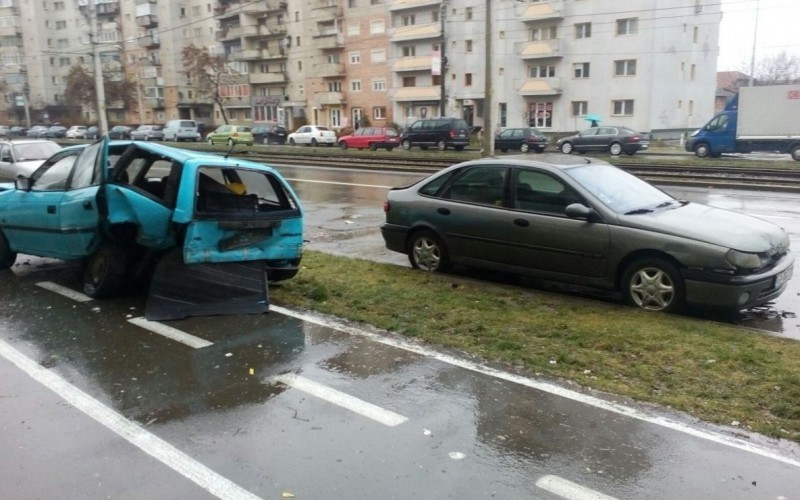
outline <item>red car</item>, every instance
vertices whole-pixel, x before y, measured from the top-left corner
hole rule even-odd
[[[338,142],[341,149],[355,148],[360,149],[369,148],[372,152],[380,148],[385,148],[388,152],[400,145],[399,138],[399,134],[396,129],[389,127],[362,127],[354,132],[353,134],[341,137]]]

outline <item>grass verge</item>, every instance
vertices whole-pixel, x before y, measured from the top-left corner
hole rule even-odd
[[[303,268],[297,277],[271,289],[271,301],[282,306],[312,310],[363,323],[449,349],[453,349],[542,376],[573,381],[580,385],[678,409],[708,422],[727,425],[737,420],[742,428],[800,443],[800,343],[725,325],[673,315],[649,314],[632,308],[532,290],[485,283],[469,283],[449,275],[431,274],[386,264],[306,250]]]

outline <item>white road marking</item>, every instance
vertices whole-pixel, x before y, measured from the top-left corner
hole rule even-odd
[[[189,334],[177,329],[158,322],[148,320],[143,317],[133,318],[128,320],[129,322],[147,330],[175,341],[179,342],[196,349],[207,347],[213,345],[213,343],[201,338]]]
[[[682,422],[658,415],[649,414],[637,409],[570,390],[553,383],[545,382],[516,375],[441,353],[404,341],[353,327],[343,322],[309,313],[298,312],[271,304],[270,310],[281,314],[364,338],[431,358],[458,367],[538,390],[628,417],[666,428],[712,442],[741,450],[800,468],[800,460],[782,455],[774,450],[737,438],[696,428]]]
[[[50,282],[40,282],[35,284],[42,288],[53,292],[78,302],[87,302],[95,300],[84,294],[63,286]]]
[[[155,435],[146,431],[136,423],[129,420],[112,409],[105,406],[61,377],[33,361],[4,341],[0,339],[0,354],[31,377],[55,393],[73,406],[143,451],[193,482],[211,494],[221,499],[242,500],[256,499],[260,498],[195,460]]]
[[[347,186],[362,187],[375,188],[390,189],[394,186],[387,186],[366,184],[354,183],[348,183],[337,181],[328,181],[314,180],[294,178],[286,178],[287,181],[301,182],[322,184],[337,185]]]
[[[312,381],[306,378],[292,374],[285,374],[267,379],[272,382],[279,382],[339,406],[388,426],[393,427],[406,422],[408,418],[323,385]]]
[[[537,480],[535,484],[538,487],[563,498],[574,500],[615,500],[615,498],[595,491],[557,476],[550,475],[546,475]]]

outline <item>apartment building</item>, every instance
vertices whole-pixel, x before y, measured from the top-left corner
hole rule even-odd
[[[416,119],[441,115],[463,117],[473,126],[484,126],[486,106],[491,106],[493,127],[532,125],[553,133],[585,129],[587,114],[599,115],[604,123],[622,124],[641,131],[693,128],[702,124],[713,112],[721,3],[708,0],[629,0],[623,4],[585,0],[193,0],[97,0],[98,34],[104,70],[138,83],[136,105],[108,102],[106,108],[110,123],[164,122],[175,118],[193,118],[211,127],[227,119],[238,124],[282,123],[291,129],[308,122],[340,129],[368,123],[408,125]],[[24,115],[21,96],[27,88],[27,104],[34,121],[56,120],[63,112],[64,77],[73,64],[93,65],[86,8],[95,0],[0,0],[0,58],[3,62],[6,123],[18,123]],[[221,86],[222,110],[186,75],[180,55],[190,43],[225,57],[233,73]],[[95,118],[85,109],[86,120]],[[51,16],[36,15],[45,9]]]

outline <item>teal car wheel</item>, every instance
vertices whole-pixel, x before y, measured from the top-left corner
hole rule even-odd
[[[119,246],[105,243],[96,252],[89,257],[83,276],[83,285],[84,293],[93,298],[98,298],[112,296],[118,294],[121,289],[126,277],[127,257],[123,249]]]
[[[0,231],[0,269],[8,269],[13,266],[16,260],[17,253],[12,251],[6,238],[4,234]]]

